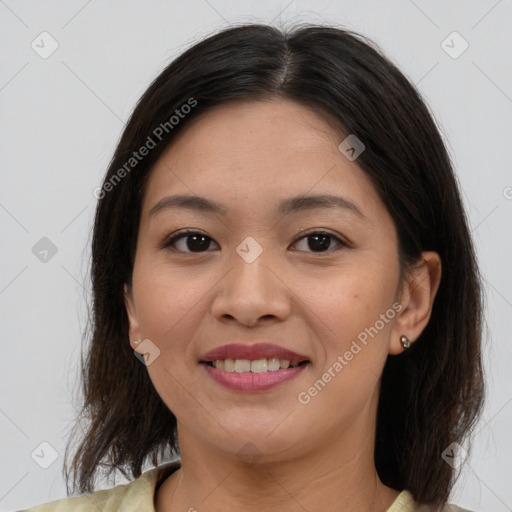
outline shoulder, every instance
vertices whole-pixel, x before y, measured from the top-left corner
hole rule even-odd
[[[398,496],[391,506],[386,512],[431,512],[432,508],[428,506],[417,503],[410,492],[404,489]],[[473,512],[471,511],[452,504],[446,504],[442,510],[442,512]]]
[[[138,478],[130,483],[116,486],[110,489],[95,491],[91,493],[54,501],[23,510],[18,512],[99,512],[115,512],[119,511],[128,512],[144,510],[153,510],[154,496],[156,487],[161,480],[175,471],[181,466],[178,460],[146,471]]]

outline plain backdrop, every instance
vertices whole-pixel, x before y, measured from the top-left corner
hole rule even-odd
[[[79,386],[78,369],[89,288],[87,273],[90,230],[96,203],[93,191],[100,183],[124,125],[140,95],[167,63],[198,39],[231,24],[256,21],[287,25],[297,22],[335,23],[372,38],[418,87],[434,113],[455,164],[485,280],[487,333],[485,337],[485,359],[489,394],[483,418],[477,429],[473,454],[455,488],[451,501],[476,511],[495,512],[512,511],[512,344],[510,336],[512,312],[512,172],[510,146],[512,139],[512,1],[470,1],[397,0],[393,1],[241,1],[209,0],[173,1],[28,1],[0,0],[0,103],[2,123],[0,161],[0,313],[1,317],[0,482],[0,510],[15,510],[67,496],[62,471],[64,446],[75,415],[73,400]]]

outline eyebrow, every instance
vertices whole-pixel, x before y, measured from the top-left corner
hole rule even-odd
[[[365,216],[356,204],[349,199],[339,196],[327,194],[317,195],[298,196],[287,199],[278,204],[276,211],[282,215],[286,215],[290,213],[310,211],[317,209],[343,209],[354,213],[363,219]],[[227,215],[230,210],[225,206],[212,200],[200,196],[190,195],[173,195],[165,197],[157,202],[150,210],[149,215],[151,217],[162,211],[182,209],[211,213],[223,216]]]

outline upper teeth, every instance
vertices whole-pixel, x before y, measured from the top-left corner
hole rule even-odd
[[[243,373],[241,372],[263,373],[263,372],[279,370],[281,368],[296,367],[299,363],[283,359],[271,358],[269,359],[260,359],[256,360],[240,359],[234,359],[218,360],[212,361],[213,366],[218,369],[222,369],[226,371]]]

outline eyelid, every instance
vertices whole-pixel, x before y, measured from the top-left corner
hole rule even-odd
[[[352,243],[346,238],[332,231],[325,228],[311,228],[299,233],[294,243],[309,235],[314,234],[323,234],[328,235],[337,240],[344,246],[351,247]],[[316,254],[322,254],[321,252]]]
[[[207,238],[208,238],[213,242],[218,245],[213,238],[208,235],[204,232],[198,229],[186,228],[185,229],[175,232],[165,237],[161,245],[161,249],[169,249],[174,250],[181,253],[187,253],[187,251],[180,251],[171,246],[179,239],[184,238],[188,235],[202,235]],[[190,254],[202,254],[202,253],[196,253],[190,252]],[[211,251],[204,251],[203,254],[207,252]]]
[[[195,253],[191,251],[182,251],[171,246],[177,241],[187,237],[187,235],[202,235],[211,240],[214,244],[218,245],[214,239],[199,229],[185,228],[183,230],[173,233],[165,238],[161,245],[161,248],[171,250],[183,254],[195,254],[197,255],[212,252],[208,250]],[[292,244],[292,245],[312,234],[325,234],[336,240],[341,247],[352,247],[352,243],[342,236],[325,228],[310,228],[299,233]],[[326,252],[302,251],[296,251],[299,252],[308,252],[319,256],[332,254],[332,252],[338,250],[335,248]]]

